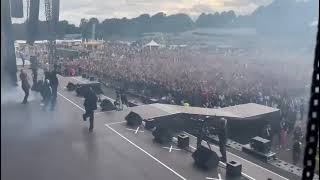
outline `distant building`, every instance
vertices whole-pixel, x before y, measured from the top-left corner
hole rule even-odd
[[[92,40],[88,41],[84,41],[82,44],[86,49],[90,50],[99,49],[103,49],[104,47],[104,41],[102,40]]]

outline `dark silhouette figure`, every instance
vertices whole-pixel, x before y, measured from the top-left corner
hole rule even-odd
[[[273,138],[272,133],[271,125],[270,124],[266,125],[266,127],[264,129],[263,136],[264,138],[269,140],[272,141],[272,136]]]
[[[24,104],[28,103],[28,99],[29,93],[30,85],[28,81],[28,77],[26,73],[22,70],[21,70],[20,74],[20,78],[22,82],[22,88],[25,94],[22,104]]]
[[[37,79],[38,75],[38,71],[35,67],[35,69],[32,69],[33,84],[31,89],[34,90],[36,90],[36,88],[38,80]]]
[[[25,65],[25,57],[24,56],[20,51],[19,55],[22,61],[22,67],[26,66]]]
[[[221,118],[220,120],[219,118],[218,126],[218,130],[219,146],[220,152],[222,156],[221,161],[226,162],[227,162],[226,150],[227,136],[227,120],[225,118]]]
[[[51,110],[55,110],[54,109],[56,103],[57,95],[57,91],[59,83],[57,76],[58,72],[57,70],[58,66],[56,65],[54,65],[54,70],[50,73],[49,77],[50,81],[50,86],[52,90],[51,108]]]
[[[292,151],[293,155],[292,153],[293,157],[293,164],[295,165],[299,162],[301,158],[302,144],[300,140],[295,140],[294,144],[293,145],[293,153]]]
[[[85,110],[85,114],[83,114],[83,120],[86,121],[89,116],[90,123],[89,132],[91,132],[93,131],[94,111],[95,110],[97,109],[97,101],[98,99],[96,95],[93,91],[91,87],[89,87],[89,88],[85,95],[84,96],[85,99],[84,104]]]
[[[52,90],[50,86],[50,83],[48,79],[46,79],[43,84],[42,88],[43,104],[44,102],[43,110],[45,111],[47,108],[49,104],[52,97]]]

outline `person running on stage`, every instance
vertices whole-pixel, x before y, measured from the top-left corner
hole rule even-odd
[[[28,77],[26,73],[21,69],[20,74],[20,78],[22,82],[22,88],[25,94],[22,104],[26,104],[28,103],[28,99],[30,87],[30,85],[28,81]]]
[[[89,87],[88,91],[85,95],[84,97],[85,97],[84,105],[85,109],[85,114],[83,114],[83,120],[86,121],[89,116],[90,123],[89,132],[91,132],[93,131],[94,115],[94,110],[98,109],[97,108],[97,101],[98,99],[96,95],[93,91],[91,87]]]
[[[44,105],[43,106],[43,110],[46,111],[52,97],[52,90],[50,86],[50,81],[47,79],[45,79],[42,89],[42,93],[44,101],[43,100]]]
[[[57,91],[59,83],[57,76],[57,69],[58,67],[55,63],[54,68],[55,69],[51,72],[49,76],[50,80],[50,86],[52,90],[51,108],[51,110],[54,110],[56,102],[57,96]]]

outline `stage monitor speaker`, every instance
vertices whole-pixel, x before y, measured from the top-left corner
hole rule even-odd
[[[171,131],[167,128],[161,127],[162,126],[157,126],[155,130],[152,133],[154,137],[154,140],[159,143],[161,144],[165,144],[171,142],[172,140],[173,135],[172,135]]]
[[[208,170],[215,168],[217,168],[219,163],[219,158],[217,154],[213,151],[203,146],[200,146],[192,155],[193,158],[197,167],[202,168]]]
[[[251,147],[255,150],[262,153],[266,153],[270,152],[271,148],[271,144],[270,140],[265,139],[257,136],[257,137],[252,138],[250,142]]]
[[[38,29],[39,17],[39,12],[40,0],[30,0],[29,19],[27,21],[27,43],[31,45],[33,45],[33,44],[37,37],[36,37]]]
[[[95,81],[95,78],[94,77],[90,77],[89,80],[91,81]]]
[[[231,161],[227,163],[227,165],[226,172],[227,176],[233,177],[237,177],[241,176],[242,168],[242,164],[238,163],[240,162],[233,161]]]
[[[76,85],[73,83],[69,82],[66,87],[68,91],[74,91],[76,89]]]
[[[185,134],[182,134],[178,135],[178,147],[182,149],[185,149],[189,148],[189,137]]]
[[[153,129],[155,126],[155,120],[153,119],[149,119],[145,120],[145,128],[149,130]]]
[[[10,0],[11,6],[11,17],[18,18],[23,18],[23,0]]]
[[[141,125],[143,120],[140,115],[136,113],[131,111],[126,117],[127,125],[132,126],[137,126]]]
[[[109,111],[116,110],[115,106],[114,105],[110,100],[106,99],[102,100],[102,102],[100,104],[101,109],[102,107],[102,111]]]

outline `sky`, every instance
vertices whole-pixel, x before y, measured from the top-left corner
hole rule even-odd
[[[124,17],[131,18],[136,17],[142,14],[148,14],[153,15],[159,12],[163,12],[168,15],[178,13],[187,13],[191,18],[195,19],[203,12],[210,13],[233,10],[239,15],[248,14],[252,12],[259,6],[268,4],[272,2],[272,0],[60,0],[60,20],[66,20],[78,26],[81,18],[86,18],[97,17],[101,21],[107,18],[120,18]],[[44,11],[44,0],[40,0],[40,19],[45,20]],[[14,17],[13,22],[16,23],[24,22],[25,19],[15,19]],[[22,0],[25,4],[27,0]],[[26,4],[24,9],[26,10]]]

